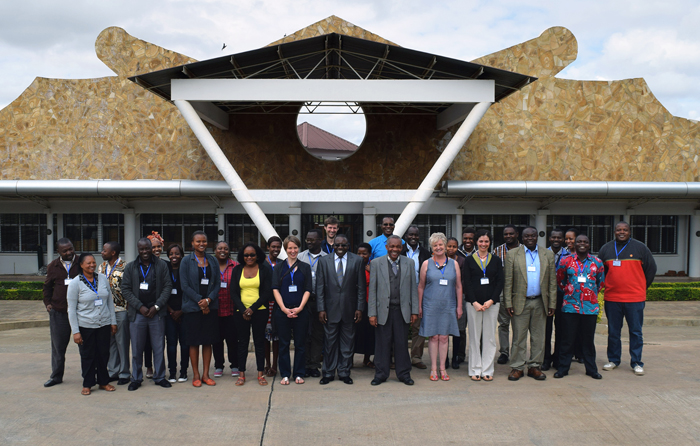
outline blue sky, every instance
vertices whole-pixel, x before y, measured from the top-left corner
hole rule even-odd
[[[470,60],[538,36],[544,30],[553,26],[565,26],[575,34],[579,46],[578,59],[558,76],[562,78],[604,80],[643,77],[657,98],[673,115],[700,120],[700,2],[684,0],[645,1],[610,0],[525,2],[501,0],[421,1],[416,0],[394,1],[238,0],[234,1],[208,0],[191,1],[179,0],[63,1],[29,0],[22,2],[3,1],[0,7],[0,107],[8,106],[37,76],[55,78],[90,78],[114,75],[95,55],[94,42],[100,31],[109,26],[121,26],[132,35],[200,60],[257,48],[333,14],[406,47],[456,58]],[[229,45],[223,53],[220,48],[224,42]]]

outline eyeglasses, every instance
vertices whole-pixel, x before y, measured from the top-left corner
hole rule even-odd
[[[243,257],[246,258],[254,258],[258,256],[255,254],[243,254]]]
[[[383,223],[382,226],[395,226],[395,224],[393,223]]]

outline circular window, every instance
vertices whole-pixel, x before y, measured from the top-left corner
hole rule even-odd
[[[366,133],[366,119],[361,106],[355,103],[317,102],[308,102],[301,107],[297,119],[297,132],[302,145],[308,153],[317,158],[330,161],[336,161],[344,159],[355,153],[361,145]]]

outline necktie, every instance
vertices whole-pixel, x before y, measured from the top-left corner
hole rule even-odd
[[[398,266],[396,261],[392,261],[392,270],[395,276],[398,274]]]
[[[342,286],[343,280],[343,265],[342,258],[340,258],[338,263],[337,272],[337,277],[339,285]]]

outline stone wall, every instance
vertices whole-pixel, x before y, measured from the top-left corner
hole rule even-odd
[[[563,27],[550,28],[537,38],[474,61],[539,77],[538,81],[490,108],[445,177],[462,180],[569,180],[698,181],[699,126],[695,122],[672,116],[656,99],[642,79],[607,82],[565,80],[553,77],[576,58],[577,46],[574,36]],[[0,179],[176,179],[221,180],[221,176],[175,107],[128,80],[128,76],[188,63],[194,60],[129,35],[122,28],[105,28],[96,41],[97,56],[116,73],[116,77],[82,80],[37,79],[14,101],[0,112]],[[250,188],[415,188],[437,158],[447,133],[436,130],[435,117],[383,115],[367,117],[367,137],[357,153],[344,161],[324,162],[306,153],[297,140],[295,115],[233,116],[229,132],[210,127],[212,134]],[[391,43],[333,15],[273,44],[334,32]]]

